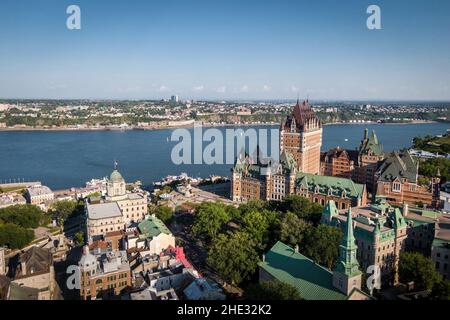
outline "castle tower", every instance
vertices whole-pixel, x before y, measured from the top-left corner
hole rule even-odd
[[[285,151],[291,153],[297,163],[297,167],[300,172],[315,174],[320,174],[320,151],[322,144],[322,121],[317,117],[307,101],[300,103],[298,100],[291,115],[287,116],[286,120],[281,124],[280,131],[280,155]]]
[[[348,296],[354,288],[361,289],[362,274],[359,268],[359,264],[356,257],[357,247],[353,230],[353,222],[351,208],[349,208],[347,216],[347,222],[339,249],[339,258],[335,268],[333,271],[333,286]]]

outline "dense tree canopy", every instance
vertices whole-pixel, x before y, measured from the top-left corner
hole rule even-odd
[[[299,291],[294,287],[288,284],[276,280],[274,281],[262,281],[262,282],[250,285],[245,292],[245,299],[250,300],[267,300],[271,301],[288,300],[300,300],[301,298]]]
[[[173,215],[173,210],[170,208],[166,206],[158,206],[154,211],[155,214],[157,218],[158,218],[165,223],[166,223],[172,219]]]
[[[42,210],[37,207],[33,205],[16,205],[0,209],[0,223],[10,223],[15,224],[24,228],[36,228],[45,223],[49,222],[48,218]]]
[[[295,214],[300,218],[305,220],[315,225],[318,225],[320,221],[323,209],[323,207],[319,204],[310,202],[307,198],[296,195],[292,195],[287,197],[286,197],[284,201],[280,204],[280,209],[284,212],[291,212]]]
[[[400,255],[399,270],[399,275],[401,283],[407,283],[413,281],[417,289],[432,289],[436,282],[440,281],[440,276],[435,270],[433,262],[430,258],[426,257],[419,253],[415,252],[405,252]]]
[[[342,231],[338,228],[326,225],[320,225],[315,228],[309,228],[300,247],[300,251],[307,256],[323,266],[332,269],[336,263],[339,253],[339,247],[342,236]]]
[[[419,164],[419,174],[420,174],[428,178],[436,177],[439,168],[441,176],[442,182],[450,181],[450,159],[440,158],[436,158],[434,159],[428,159],[424,161]]]
[[[218,203],[204,202],[198,207],[194,222],[193,228],[193,232],[199,235],[206,235],[210,238],[215,237],[224,224],[230,221],[231,219],[230,215],[224,204]]]
[[[12,249],[19,249],[24,247],[30,243],[34,238],[34,234],[32,230],[24,228],[18,225],[10,223],[0,224],[0,246],[6,246]]]
[[[252,276],[256,270],[259,259],[256,248],[256,244],[253,238],[245,232],[237,232],[229,234],[220,234],[213,241],[208,252],[207,263],[219,273],[221,277],[227,281],[238,284]]]
[[[51,213],[56,220],[59,225],[63,225],[66,220],[70,217],[79,213],[83,212],[84,208],[82,202],[80,205],[77,201],[73,200],[62,200],[53,204],[52,208],[51,209]]]
[[[280,240],[284,243],[292,247],[294,247],[302,243],[309,229],[312,228],[311,224],[300,218],[295,214],[291,212],[287,212],[284,216],[281,221],[280,228]]]

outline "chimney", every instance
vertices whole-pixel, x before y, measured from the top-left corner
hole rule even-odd
[[[265,254],[263,254],[262,257],[262,262],[265,262]]]
[[[294,253],[299,253],[299,246],[298,243],[295,247],[294,251],[296,252]]]
[[[407,217],[409,212],[409,207],[407,203],[405,202],[404,201],[403,208],[402,212],[404,217]]]

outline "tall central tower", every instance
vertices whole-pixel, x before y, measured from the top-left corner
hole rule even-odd
[[[322,136],[323,130],[321,121],[316,115],[310,106],[308,101],[301,102],[297,102],[291,115],[287,116],[285,121],[281,124],[280,133],[280,154],[286,151],[292,155],[297,162],[298,170],[305,173],[316,174],[320,174],[320,152],[322,144]]]

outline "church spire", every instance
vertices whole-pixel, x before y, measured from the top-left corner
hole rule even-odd
[[[343,235],[339,250],[339,258],[333,273],[333,285],[342,292],[348,296],[354,288],[361,289],[362,274],[359,268],[359,264],[356,257],[357,247],[354,235],[352,213],[350,207],[347,213],[347,221],[345,226],[343,229]]]
[[[360,273],[359,268],[359,264],[356,258],[357,247],[355,237],[354,238],[353,221],[351,209],[350,207],[347,213],[347,222],[344,230],[342,240],[340,246],[340,250],[339,259],[336,267],[336,271],[340,272],[349,276],[353,276]]]

